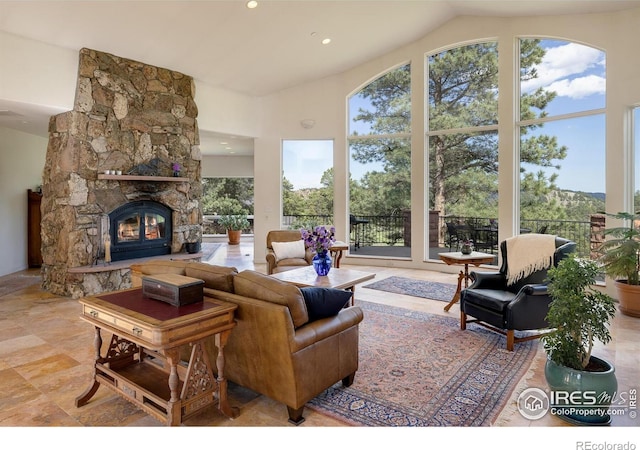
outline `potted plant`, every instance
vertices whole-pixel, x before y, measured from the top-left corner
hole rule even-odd
[[[608,326],[616,311],[614,299],[605,293],[597,290],[594,286],[600,267],[595,261],[578,258],[575,254],[571,254],[548,270],[548,291],[552,299],[547,316],[547,320],[552,331],[542,337],[545,350],[548,356],[545,368],[545,377],[553,394],[550,405],[558,414],[562,418],[573,423],[586,424],[608,424],[610,420],[607,410],[617,389],[617,383],[614,367],[608,361],[591,355],[596,340],[606,345],[611,338]]]
[[[240,214],[234,214],[230,215],[223,215],[218,219],[218,223],[227,230],[229,241],[228,243],[231,245],[236,245],[240,243],[240,236],[242,230],[250,227],[250,224],[246,215]]]
[[[640,317],[640,229],[638,225],[640,221],[640,214],[636,214],[624,212],[620,212],[616,214],[605,214],[609,217],[625,221],[623,226],[605,229],[605,236],[609,238],[599,247],[600,259],[605,273],[615,281],[620,310],[624,314],[635,317]]]

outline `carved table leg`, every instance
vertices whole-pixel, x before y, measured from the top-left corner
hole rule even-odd
[[[96,375],[95,368],[95,363],[94,365],[93,382],[81,395],[76,398],[75,403],[76,407],[84,406],[97,391],[100,385],[95,376]],[[101,359],[100,352],[102,344],[102,339],[100,329],[99,327],[95,327],[94,342],[95,356],[95,360],[97,364]]]
[[[181,407],[179,387],[179,378],[177,368],[179,361],[179,352],[177,348],[167,349],[165,353],[170,370],[168,382],[170,391],[170,398],[167,409],[167,425],[173,426],[181,424]]]
[[[224,358],[224,347],[226,344],[231,331],[232,330],[226,330],[215,335],[215,344],[218,349],[218,355],[216,360],[217,374],[218,374],[217,381],[219,409],[224,415],[230,418],[234,418],[235,415],[228,402],[227,393],[227,381],[224,375],[224,367],[225,363]]]
[[[449,310],[453,305],[454,304],[459,301],[461,291],[462,287],[462,281],[465,280],[465,272],[461,270],[459,274],[456,292],[455,293],[452,299],[444,308],[445,311],[449,311]]]

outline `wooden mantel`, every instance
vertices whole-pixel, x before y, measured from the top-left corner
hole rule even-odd
[[[186,177],[160,176],[152,176],[130,175],[116,175],[98,174],[98,179],[103,180],[109,180],[132,181],[151,181],[174,182],[185,182],[191,180]]]
[[[201,252],[191,254],[187,253],[178,253],[148,257],[130,259],[112,262],[107,264],[102,261],[100,261],[92,265],[68,268],[68,273],[82,274],[106,272],[124,269],[128,269],[131,264],[144,262],[157,259],[174,260],[194,260],[199,261],[203,254],[202,252]]]

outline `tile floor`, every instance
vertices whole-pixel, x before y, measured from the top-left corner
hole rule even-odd
[[[160,423],[105,388],[101,388],[88,404],[81,408],[75,408],[74,399],[88,387],[93,356],[91,326],[78,318],[79,308],[77,301],[52,295],[35,285],[0,296],[0,427],[107,427],[118,426],[157,427]],[[213,407],[186,422],[185,426],[260,427],[289,427],[285,407],[265,397],[233,385],[229,393],[232,406],[239,408],[240,414],[235,420],[228,420]],[[640,355],[640,320],[617,314],[612,327],[613,341],[604,348],[598,347],[595,353],[614,363],[620,392],[640,388]],[[494,425],[498,427],[553,427],[576,428],[551,415],[535,421],[526,420],[516,409],[516,396],[526,387],[547,387],[544,378],[544,353],[540,347],[538,355]],[[456,304],[448,313],[443,311],[443,303],[408,296],[394,295],[357,287],[356,299],[384,303],[431,313],[457,316],[459,310]],[[239,270],[250,269],[265,271],[264,265],[253,264],[252,243],[243,243],[239,246],[224,246],[215,253],[210,263],[236,266]],[[375,272],[377,280],[393,275],[453,283],[457,275],[419,270],[358,266],[358,270]],[[342,423],[307,408],[305,421],[300,427],[345,427]],[[613,418],[612,427],[638,427],[640,420],[626,415]],[[38,269],[25,271],[22,275],[38,275]]]

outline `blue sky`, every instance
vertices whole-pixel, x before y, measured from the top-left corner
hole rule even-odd
[[[522,85],[522,91],[526,92],[541,87],[555,91],[557,96],[546,109],[550,116],[605,107],[605,54],[597,49],[575,43],[559,41],[543,41],[543,46],[548,50],[538,69],[538,78]],[[603,116],[594,116],[546,123],[538,133],[557,136],[559,144],[569,147],[566,159],[557,162],[562,166],[556,183],[560,188],[590,192],[605,192],[605,122]],[[283,169],[285,177],[293,183],[295,189],[320,186],[320,178],[324,170],[333,166],[333,140],[283,141]],[[350,169],[353,177],[357,179],[370,167],[352,164]],[[640,119],[636,117],[636,128],[640,133]],[[535,171],[541,170],[536,166]]]
[[[545,108],[550,116],[601,108],[605,106],[606,69],[604,52],[581,44],[559,41],[542,41],[543,46],[547,51],[541,64],[537,67],[538,78],[522,84],[522,92],[529,92],[540,87],[557,93],[557,97]],[[559,144],[568,147],[567,157],[557,163],[561,165],[561,170],[548,172],[557,172],[559,176],[556,182],[559,188],[588,192],[605,192],[605,123],[604,116],[571,119],[546,123],[539,133],[556,136]]]
[[[320,182],[322,174],[328,169],[333,167],[333,140],[285,140],[283,143],[283,169],[284,175],[293,185],[295,190],[299,189],[317,187],[321,186]]]

